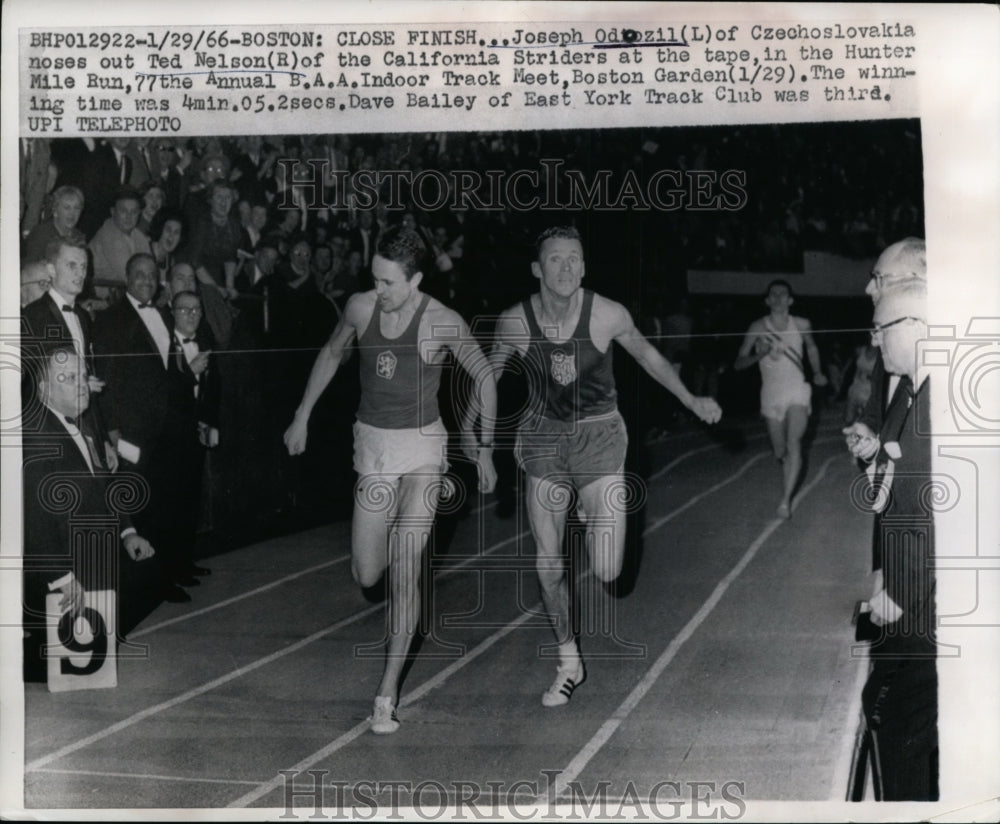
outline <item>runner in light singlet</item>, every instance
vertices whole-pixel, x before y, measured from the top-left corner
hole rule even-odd
[[[827,381],[821,370],[819,354],[811,333],[811,325],[807,319],[790,315],[789,310],[794,301],[790,285],[782,280],[774,280],[768,287],[764,303],[771,309],[770,314],[753,322],[744,337],[733,368],[740,370],[759,363],[762,378],[761,397],[761,414],[765,420],[775,456],[783,465],[783,496],[777,514],[785,519],[791,516],[793,498],[802,465],[801,443],[811,411],[811,385],[806,381],[804,357],[808,356],[815,386],[824,386]]]

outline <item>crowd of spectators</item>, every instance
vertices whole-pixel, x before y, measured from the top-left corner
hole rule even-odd
[[[894,238],[923,233],[919,126],[910,120],[877,123],[658,129],[564,130],[494,133],[115,138],[22,141],[23,168],[46,161],[48,175],[22,173],[22,302],[31,295],[52,239],[77,236],[90,250],[88,279],[80,301],[94,319],[123,299],[127,262],[137,253],[152,254],[159,276],[158,304],[169,309],[171,276],[181,272],[199,296],[221,382],[220,441],[208,457],[200,523],[224,534],[259,535],[260,519],[288,512],[329,511],[330,501],[351,500],[350,424],[357,390],[356,374],[344,368],[312,418],[309,452],[290,460],[280,443],[313,361],[352,292],[371,287],[370,264],[379,232],[388,224],[404,221],[422,233],[431,254],[422,287],[472,320],[487,319],[530,292],[532,240],[543,223],[576,222],[588,240],[588,285],[625,303],[649,333],[662,330],[661,339],[696,394],[725,395],[723,365],[731,362],[746,309],[733,299],[683,299],[686,269],[800,270],[804,248],[868,257]],[[737,210],[612,208],[624,180],[635,179],[642,190],[662,170],[742,171],[746,198]],[[430,170],[454,184],[459,171],[479,174],[475,196],[492,208],[468,208],[469,203],[428,208],[403,185],[395,195],[384,185],[367,204],[354,184],[358,172]],[[542,195],[548,184],[565,193],[573,174],[590,186],[606,172],[611,203],[566,203],[558,209],[518,207],[506,191],[499,205],[486,188],[524,171],[539,173],[539,182],[519,191],[523,196]],[[489,323],[472,325],[475,333],[489,336]]]

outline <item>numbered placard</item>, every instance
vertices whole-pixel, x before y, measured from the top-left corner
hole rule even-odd
[[[47,643],[46,648],[48,689],[52,692],[117,687],[116,645],[116,595],[114,591],[96,591],[86,593],[82,612],[74,618],[67,612],[60,612],[59,603],[63,596],[59,593],[48,595],[46,599],[47,623]]]

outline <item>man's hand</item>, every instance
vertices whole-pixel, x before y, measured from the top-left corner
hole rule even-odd
[[[305,451],[308,431],[308,419],[296,414],[293,421],[284,434],[283,439],[290,456],[295,456],[301,454]]]
[[[119,465],[119,458],[116,449],[109,441],[104,441],[104,447],[106,464],[110,472],[113,473],[117,472]]]
[[[716,423],[721,419],[722,411],[717,402],[712,397],[693,397],[687,407],[700,419],[706,423],[712,424]]]
[[[493,447],[479,447],[476,459],[480,491],[484,493],[490,493],[494,490],[497,480],[497,474],[493,462]]]
[[[828,383],[828,379],[822,372],[816,371],[813,376],[813,384],[818,387],[825,387]]]
[[[155,551],[149,541],[136,533],[131,533],[123,539],[123,544],[126,551],[133,561],[140,561],[148,559],[154,555]]]
[[[191,361],[189,365],[194,375],[199,376],[205,371],[208,366],[211,350],[206,350],[201,352]]]
[[[879,439],[868,426],[860,422],[856,422],[841,430],[845,437],[847,448],[854,457],[867,461],[871,461],[877,453],[880,445]]]
[[[91,393],[100,393],[105,386],[105,382],[93,375],[88,375],[88,388]]]
[[[883,589],[872,598],[870,602],[871,610],[871,621],[877,626],[883,626],[897,621],[902,615],[902,609],[889,597],[884,589]]]
[[[70,580],[65,584],[59,588],[63,595],[59,603],[59,607],[63,612],[68,611],[74,616],[78,615],[83,609],[85,592],[81,584],[76,580],[75,576],[71,576]]]

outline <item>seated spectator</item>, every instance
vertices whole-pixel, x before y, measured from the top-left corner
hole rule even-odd
[[[42,352],[35,369],[39,376],[37,401],[42,408],[41,416],[25,416],[27,423],[23,436],[26,459],[24,463],[24,570],[23,575],[24,675],[25,681],[46,681],[45,642],[45,598],[51,592],[61,592],[60,608],[75,615],[83,611],[85,591],[117,590],[119,616],[129,608],[133,563],[152,558],[155,549],[137,533],[128,516],[109,509],[116,496],[108,493],[110,483],[135,483],[128,479],[113,481],[100,450],[95,447],[96,433],[89,428],[92,417],[83,414],[91,404],[86,366],[73,347],[62,343]],[[86,517],[117,518],[120,542],[75,539],[72,520]],[[58,493],[51,482],[72,477],[75,494],[72,507],[46,504]],[[131,621],[118,619],[119,630],[127,629]]]
[[[39,298],[47,292],[52,282],[52,276],[47,263],[43,260],[29,262],[22,266],[20,276],[20,305],[22,309]]]
[[[194,266],[200,282],[208,286],[216,287],[229,297],[235,297],[234,281],[242,230],[238,219],[233,213],[232,209],[235,202],[235,190],[225,180],[216,180],[209,186],[209,212],[199,217],[191,228],[190,242],[185,250],[187,257]]]
[[[84,205],[84,195],[78,187],[68,185],[59,187],[51,195],[51,216],[33,229],[25,240],[22,255],[22,265],[46,259],[48,243],[60,237],[77,237],[83,241],[83,234],[77,227]]]
[[[174,142],[171,138],[162,137],[153,139],[155,150],[155,171],[154,178],[162,188],[164,195],[164,205],[168,208],[176,210],[181,209],[184,204],[187,193],[187,185],[184,175],[178,166],[180,159]]]
[[[165,193],[161,185],[155,181],[149,181],[142,188],[143,207],[137,224],[140,230],[149,235],[151,234],[151,227],[158,213],[165,203]]]
[[[151,227],[150,236],[152,240],[151,246],[153,255],[160,273],[160,281],[161,285],[165,283],[171,268],[177,260],[177,252],[183,237],[183,218],[180,212],[165,207],[159,211]]]
[[[148,237],[137,226],[141,210],[141,197],[135,189],[123,188],[116,194],[110,217],[104,223],[91,241],[89,247],[93,256],[94,292],[99,299],[116,300],[124,290],[126,279],[126,262],[137,253],[152,253]]]

